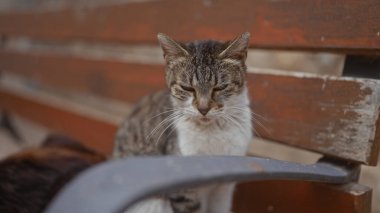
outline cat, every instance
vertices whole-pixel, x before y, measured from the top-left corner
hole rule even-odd
[[[211,40],[180,43],[161,33],[157,36],[162,49],[166,65],[165,77],[168,89],[143,98],[136,106],[120,126],[116,135],[113,156],[118,159],[126,156],[161,155],[245,155],[252,137],[252,129],[250,105],[246,81],[246,60],[250,34],[246,32],[229,42],[222,42]],[[234,184],[229,184],[217,184],[195,189],[188,189],[169,195],[169,199],[174,213],[230,213]]]
[[[89,149],[85,147],[78,142],[65,136],[55,134],[47,137],[42,146],[38,148],[28,149],[12,155],[1,161],[0,162],[0,213],[39,213],[43,211],[53,198],[65,184],[69,182],[81,172],[90,167],[106,160],[105,156]]]

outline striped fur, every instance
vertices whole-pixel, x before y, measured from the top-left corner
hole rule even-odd
[[[141,100],[121,125],[116,137],[114,152],[115,157],[142,155],[166,155],[170,154],[181,155],[244,155],[252,136],[251,129],[251,116],[245,78],[246,74],[245,61],[248,47],[249,33],[245,33],[234,40],[229,42],[207,41],[197,41],[185,44],[177,42],[162,33],[158,35],[166,63],[166,70],[165,74],[168,90],[156,93]],[[233,184],[211,186],[198,189],[191,189],[176,193],[169,196],[171,203],[174,212],[207,212],[224,213],[229,212],[233,189]]]

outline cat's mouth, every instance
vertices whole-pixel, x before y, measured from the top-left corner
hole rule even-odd
[[[207,122],[205,123],[210,122],[211,122],[212,119],[208,117],[203,116],[198,119],[202,122]]]
[[[197,116],[195,120],[200,124],[205,125],[209,125],[214,119],[212,117],[208,116]]]

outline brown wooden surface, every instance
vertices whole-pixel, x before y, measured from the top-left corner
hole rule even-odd
[[[110,154],[112,150],[113,140],[116,130],[116,125],[93,117],[86,116],[64,108],[46,103],[31,96],[23,96],[3,88],[0,88],[0,107],[8,110],[8,111],[16,113],[22,116],[33,120],[51,129],[71,136],[81,141],[87,146],[92,148],[104,154]]]
[[[369,49],[364,53],[378,53],[380,49],[380,31],[379,27],[380,19],[380,2],[376,0],[359,1],[355,0],[348,0],[338,3],[332,0],[312,1],[297,0],[285,1],[244,0],[231,2],[227,0],[211,1],[196,0],[187,2],[172,0],[161,1],[133,2],[120,4],[96,6],[69,7],[51,10],[38,9],[7,12],[0,13],[0,34],[5,38],[9,36],[26,36],[43,39],[66,39],[97,40],[135,43],[140,42],[156,43],[156,34],[161,31],[181,40],[189,40],[210,38],[219,39],[230,39],[246,30],[252,33],[251,46],[269,48],[344,49],[348,50]]]
[[[0,68],[3,70],[8,70],[12,72],[20,74],[29,79],[42,86],[58,88],[65,90],[86,93],[90,93],[101,96],[125,100],[131,102],[136,101],[142,97],[160,89],[164,88],[164,69],[162,65],[146,65],[102,60],[102,61],[84,59],[69,56],[28,54],[15,53],[0,51]]]
[[[255,73],[248,76],[249,87],[252,98],[253,111],[263,116],[262,123],[265,128],[260,125],[255,125],[260,136],[267,139],[281,142],[298,147],[341,158],[355,160],[372,165],[376,165],[378,157],[380,138],[374,134],[380,127],[376,124],[379,118],[380,100],[380,81],[372,80],[310,76],[306,75],[293,76],[264,74]]]
[[[347,185],[339,186],[317,183],[293,181],[262,181],[240,184],[235,193],[234,204],[234,208],[233,212],[238,213],[265,213],[269,212],[286,213],[370,213],[371,199],[371,189],[365,186],[353,183]]]
[[[329,155],[373,165],[377,163],[380,139],[379,132],[375,138],[376,124],[379,114],[380,82],[375,80],[357,80],[346,78],[322,77],[298,74],[294,75],[285,75],[277,73],[268,74],[258,73],[249,73],[248,78],[248,83],[253,104],[253,110],[264,118],[257,117],[261,124],[256,123],[257,136]],[[145,95],[164,87],[164,68],[160,65],[153,65],[135,64],[74,58],[68,56],[46,55],[34,55],[15,53],[0,52],[0,68],[12,72],[23,75],[32,80],[35,85],[59,88],[65,90],[88,93],[133,102]]]
[[[371,190],[367,187],[356,184],[351,184],[343,186],[337,186],[325,184],[293,181],[263,181],[261,182],[256,182],[240,184],[235,192],[234,212],[239,213],[245,213],[278,212],[287,213],[300,212],[317,213],[321,212],[328,213],[344,212],[345,213],[370,213],[371,199]],[[95,149],[103,153],[109,154],[112,148],[112,140],[116,125],[92,118],[86,117],[69,110],[38,101],[37,99],[23,96],[2,88],[0,91],[0,105],[14,112],[37,121],[51,128],[62,132],[72,136],[84,142],[85,145]]]

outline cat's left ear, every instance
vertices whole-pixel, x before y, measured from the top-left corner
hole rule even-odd
[[[227,48],[226,48],[217,56],[220,58],[225,59],[223,58],[228,58],[238,60],[245,61],[245,60],[247,56],[247,52],[249,44],[250,34],[249,32],[245,32],[236,38],[228,44]]]
[[[181,57],[185,57],[189,55],[189,53],[185,48],[185,47],[175,41],[168,36],[162,33],[159,33],[157,36],[159,42],[164,54],[164,58],[166,61],[168,63]]]

